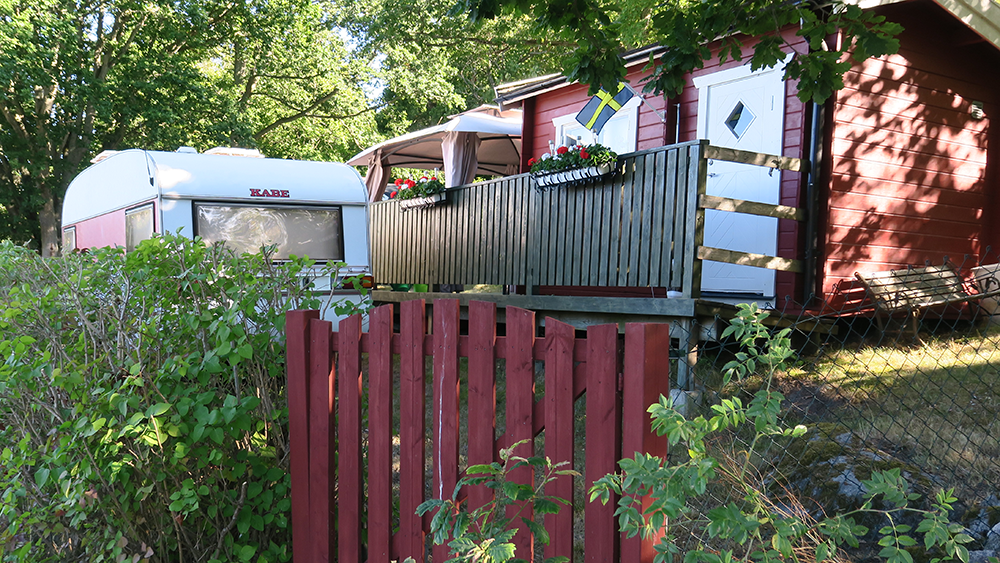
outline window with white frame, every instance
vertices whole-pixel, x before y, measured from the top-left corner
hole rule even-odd
[[[127,210],[125,215],[126,221],[126,252],[133,252],[142,241],[152,238],[154,231],[154,214],[153,204],[150,203],[133,209]]]
[[[554,142],[556,146],[572,146],[578,144],[588,145],[595,143],[599,143],[608,147],[619,154],[634,152],[637,146],[638,109],[641,103],[639,97],[635,96],[626,103],[604,126],[599,136],[584,127],[575,119],[576,113],[557,117],[552,120],[556,132]]]

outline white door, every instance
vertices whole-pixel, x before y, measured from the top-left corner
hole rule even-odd
[[[781,155],[785,88],[780,69],[766,69],[752,74],[748,65],[697,78],[694,83],[699,90],[698,138],[709,139],[711,145]],[[777,248],[777,219],[710,210],[706,210],[704,237],[704,246],[775,256]],[[779,203],[780,174],[763,167],[709,160],[707,194],[773,204]],[[702,291],[758,295],[769,298],[775,295],[775,271],[766,269],[704,260],[702,272]]]

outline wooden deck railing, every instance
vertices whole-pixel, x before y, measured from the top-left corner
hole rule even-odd
[[[797,260],[703,247],[704,208],[804,221],[804,209],[716,197],[706,195],[707,162],[710,158],[797,172],[806,171],[808,161],[710,146],[707,141],[693,141],[620,156],[617,172],[601,180],[577,187],[539,190],[529,175],[523,174],[449,190],[447,202],[429,209],[403,211],[396,201],[376,202],[371,208],[372,265],[377,283],[480,284],[541,286],[661,287],[681,290],[684,297],[699,297],[702,259],[799,272],[805,267]]]

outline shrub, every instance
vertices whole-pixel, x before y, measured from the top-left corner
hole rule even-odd
[[[285,310],[320,305],[301,277],[315,266],[307,259],[273,262],[268,254],[236,255],[228,249],[172,235],[144,241],[135,252],[107,249],[49,260],[8,242],[0,245],[0,349],[0,493],[0,559],[7,561],[285,561],[290,559],[288,447],[283,332]]]

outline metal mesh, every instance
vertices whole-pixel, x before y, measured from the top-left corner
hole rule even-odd
[[[778,373],[771,385],[783,394],[782,422],[787,425],[807,424],[809,431],[803,438],[759,441],[751,464],[755,486],[772,500],[775,511],[796,511],[818,517],[856,507],[872,470],[899,468],[916,492],[926,497],[940,488],[954,488],[961,503],[953,518],[964,525],[974,540],[969,550],[981,550],[998,542],[1000,511],[1000,330],[1000,310],[993,316],[994,301],[973,299],[925,308],[877,309],[862,286],[846,282],[825,302],[798,303],[787,299],[772,311],[767,321],[777,326],[792,326],[793,366]],[[760,375],[722,386],[722,368],[738,351],[737,343],[731,339],[701,342],[687,396],[692,399],[690,415],[711,414],[708,407],[727,397],[741,397],[745,404],[765,380]],[[997,289],[995,275],[982,265],[1000,262],[1000,257],[990,252],[980,261],[944,262],[961,276],[970,295]],[[713,447],[725,466],[729,457],[746,454],[752,433],[733,432],[716,438]],[[703,500],[705,510],[743,497],[747,493],[721,479]],[[721,549],[701,530],[694,524],[688,541]],[[714,320],[721,328],[726,322],[721,315]]]

